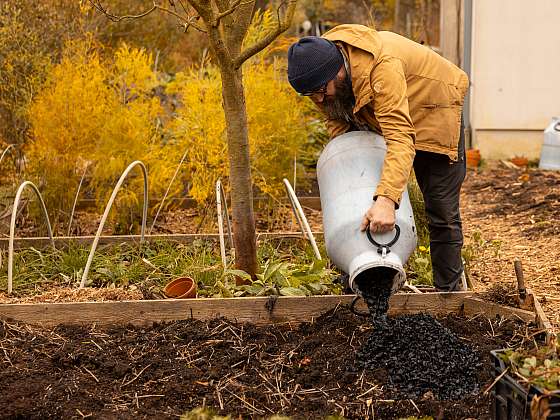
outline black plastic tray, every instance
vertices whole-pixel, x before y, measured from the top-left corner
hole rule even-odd
[[[528,390],[520,385],[514,378],[505,373],[494,386],[492,391],[493,395],[492,410],[493,418],[497,420],[531,420],[531,402],[534,396],[541,396],[544,394],[542,390],[532,385]],[[555,392],[548,395],[550,413],[546,419],[556,419],[560,420],[560,392]],[[506,368],[505,364],[498,355],[506,350],[496,350],[490,352],[494,361],[494,369],[495,377],[501,375]]]

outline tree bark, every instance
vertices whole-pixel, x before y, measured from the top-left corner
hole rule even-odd
[[[254,278],[257,270],[256,235],[253,207],[252,186],[251,177],[247,118],[241,68],[236,70],[232,66],[221,65],[223,107],[226,121],[232,208],[236,268],[245,271]],[[239,277],[236,282],[241,283],[242,281]]]

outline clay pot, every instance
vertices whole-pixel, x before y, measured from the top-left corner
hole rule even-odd
[[[166,285],[163,290],[166,297],[179,299],[194,298],[196,297],[197,290],[197,286],[196,282],[192,279],[188,277],[182,277],[173,280]]]
[[[466,163],[467,167],[472,168],[476,168],[480,165],[480,161],[481,157],[480,152],[478,149],[469,149],[467,150],[466,151]]]
[[[519,167],[523,167],[528,165],[528,159],[525,157],[516,156],[512,158],[511,157],[510,162],[511,162],[517,166]]]

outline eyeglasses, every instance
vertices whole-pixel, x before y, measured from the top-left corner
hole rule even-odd
[[[327,86],[325,83],[325,85],[314,91],[308,92],[300,93],[300,96],[308,96],[306,97],[322,94],[326,94],[327,90]]]

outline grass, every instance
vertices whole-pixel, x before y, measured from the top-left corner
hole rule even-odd
[[[315,261],[312,250],[306,241],[283,239],[259,243],[258,255],[261,270],[256,281],[247,286],[235,286],[235,275],[245,275],[229,268],[224,270],[217,245],[211,242],[196,241],[189,245],[163,240],[143,244],[125,243],[101,246],[97,250],[86,285],[96,287],[126,287],[148,283],[161,287],[174,278],[182,276],[189,276],[196,280],[199,286],[199,296],[235,296],[285,294],[303,295],[341,293],[340,286],[332,282],[339,275],[323,261]],[[14,260],[13,288],[16,295],[33,293],[51,285],[75,287],[80,281],[90,248],[74,243],[62,250],[29,248],[17,251]],[[0,253],[2,263],[0,269],[0,289],[7,290],[7,251],[3,249]]]

